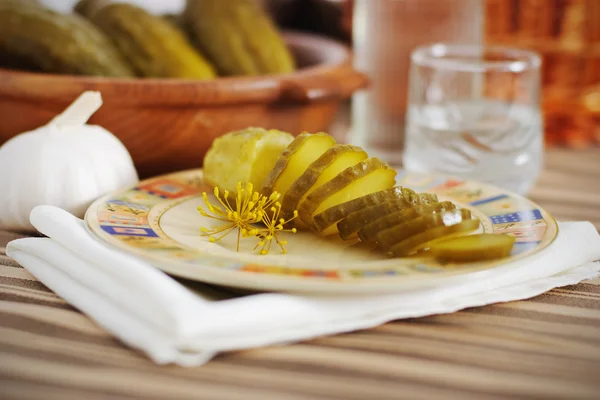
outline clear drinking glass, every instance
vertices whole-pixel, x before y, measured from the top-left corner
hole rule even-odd
[[[406,140],[403,158],[404,167],[411,171],[440,173],[487,182],[525,195],[537,179],[542,165],[543,151],[543,132],[540,108],[540,57],[533,52],[507,48],[466,45],[436,44],[415,49],[411,56],[406,134]]]

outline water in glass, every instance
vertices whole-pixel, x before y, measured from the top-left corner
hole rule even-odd
[[[541,117],[538,107],[491,100],[454,102],[443,105],[413,105],[409,107],[406,144],[404,155],[404,165],[408,170],[424,172],[437,172],[464,178],[480,180],[523,194],[528,191],[539,175],[543,152],[543,141]]]

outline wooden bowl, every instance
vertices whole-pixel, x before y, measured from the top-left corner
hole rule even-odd
[[[178,170],[199,167],[213,139],[227,132],[253,126],[283,130],[293,133],[326,131],[343,100],[349,98],[353,92],[367,85],[366,77],[352,68],[350,51],[347,47],[332,40],[308,34],[285,32],[285,39],[296,57],[300,69],[294,73],[256,77],[239,77],[221,78],[210,81],[192,81],[169,79],[121,79],[33,73],[0,69],[0,145],[15,135],[46,124],[85,90],[96,90],[101,92],[105,104],[89,121],[113,132],[127,147],[142,178]]]

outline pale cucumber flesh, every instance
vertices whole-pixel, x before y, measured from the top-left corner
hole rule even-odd
[[[471,262],[489,260],[507,257],[512,249],[515,239],[513,236],[501,234],[484,234],[471,235],[439,241],[430,247],[430,252],[433,256],[442,261],[453,262]]]

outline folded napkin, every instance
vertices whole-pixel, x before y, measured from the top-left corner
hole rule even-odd
[[[496,268],[486,278],[448,286],[375,296],[337,296],[270,293],[224,298],[208,286],[198,285],[187,287],[142,260],[120,251],[98,240],[87,231],[84,222],[56,207],[40,206],[31,211],[31,222],[46,238],[24,238],[9,243],[6,253],[26,268],[42,282],[126,344],[145,353],[157,363],[174,363],[182,365],[198,365],[206,362],[219,352],[293,342],[326,335],[368,328],[396,319],[454,312],[465,308],[532,297],[556,287],[577,283],[600,275],[600,263],[591,261],[600,260],[600,237],[593,226],[586,222],[561,223],[558,237],[551,246],[534,256]]]

